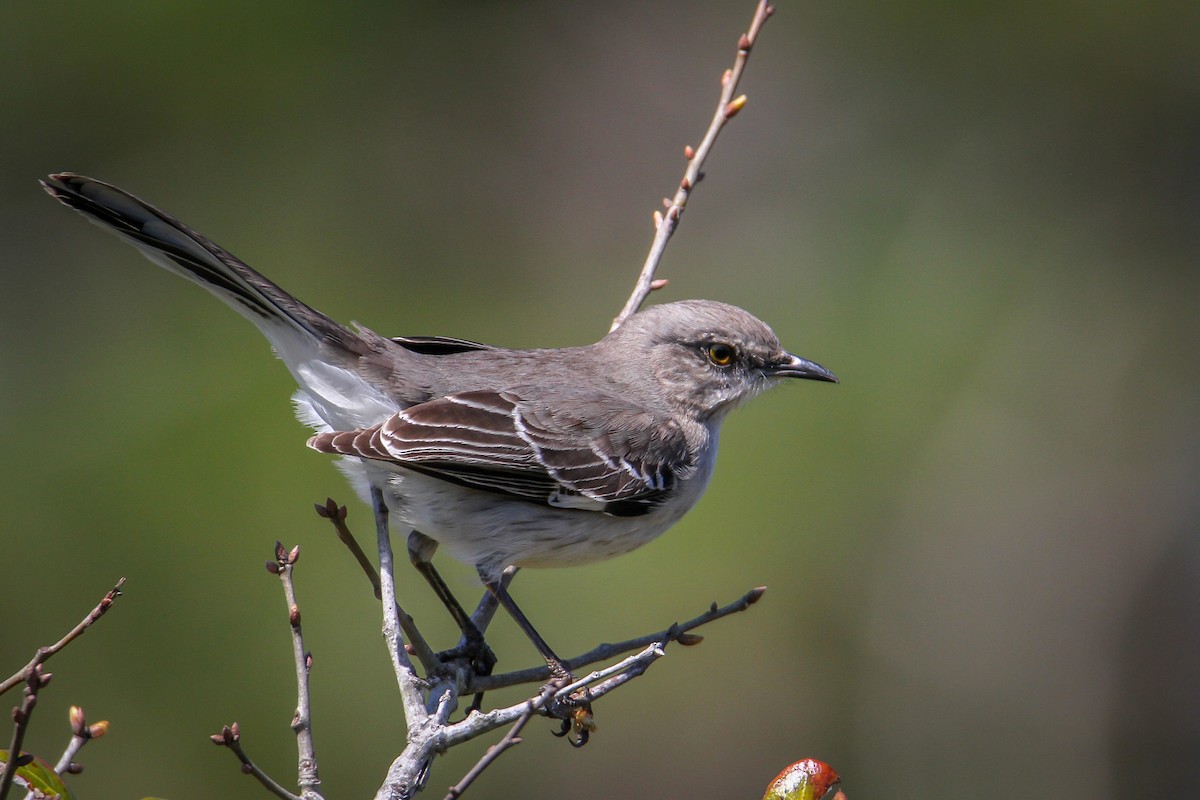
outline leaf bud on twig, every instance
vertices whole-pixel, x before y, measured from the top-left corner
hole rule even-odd
[[[741,95],[728,103],[725,108],[725,115],[726,119],[732,118],[734,116],[744,107],[747,101],[746,95]]]
[[[71,729],[74,735],[79,736],[83,736],[86,729],[86,721],[84,712],[82,708],[78,706],[72,705],[69,709],[69,718]]]

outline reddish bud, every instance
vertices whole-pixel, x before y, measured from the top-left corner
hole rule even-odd
[[[669,283],[668,279],[663,279],[655,279],[651,281],[649,287],[651,291],[659,290],[666,287]]]
[[[71,762],[66,769],[67,774],[81,774],[84,768],[83,765],[73,762]]]
[[[108,720],[102,720],[88,727],[88,738],[95,739],[101,738],[108,733],[110,724]]]
[[[747,34],[743,33],[739,38],[738,49],[743,52],[748,52],[751,48],[752,42]]]
[[[242,773],[248,775],[253,773],[253,767],[249,764],[242,764],[241,769]]]
[[[339,520],[340,521],[345,519],[348,513],[346,506],[340,506],[331,498],[327,498],[324,504],[314,504],[314,508],[317,514],[323,518]]]
[[[695,156],[695,149],[689,145],[684,146],[684,155],[687,160],[692,160]]]
[[[686,176],[682,178],[680,185],[684,191],[689,191],[692,187],[692,183]]]
[[[288,564],[295,564],[298,560],[300,552],[300,546],[296,544],[288,554],[287,561]]]
[[[748,593],[746,597],[747,604],[752,605],[756,603],[760,600],[767,590],[767,586],[760,586]]]
[[[725,108],[725,115],[726,119],[732,118],[734,116],[744,107],[747,101],[746,95],[742,95],[729,102]]]
[[[828,764],[814,759],[804,759],[794,763],[781,772],[769,785],[762,800],[820,800],[831,787],[840,782],[840,777]]]
[[[280,563],[284,563],[286,561],[287,551],[281,542],[276,541],[274,548],[274,552],[275,560]]]
[[[301,615],[298,606],[293,604],[289,608],[289,621],[292,627],[299,627],[301,620]]]
[[[219,733],[210,736],[211,741],[215,744],[221,746],[230,746],[238,740],[240,735],[238,724],[235,722],[230,725],[223,726]]]
[[[266,561],[265,564],[265,568],[269,573],[273,574],[278,575],[280,571],[280,567],[278,563],[274,561]]]
[[[78,736],[83,736],[86,729],[86,720],[84,712],[81,707],[72,705],[69,709],[69,719],[72,732]]]

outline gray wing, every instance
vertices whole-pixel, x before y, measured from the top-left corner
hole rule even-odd
[[[621,516],[645,514],[696,468],[681,428],[673,419],[608,395],[568,396],[552,403],[528,401],[517,391],[474,391],[455,394],[410,407],[378,425],[353,431],[324,433],[310,438],[309,445],[319,451],[391,462],[465,486],[551,506],[597,510]]]

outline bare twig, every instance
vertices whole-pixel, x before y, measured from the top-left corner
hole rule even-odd
[[[301,625],[301,616],[296,597],[293,578],[294,567],[298,560],[300,551],[298,545],[288,552],[280,542],[275,543],[275,562],[268,562],[268,569],[280,577],[288,608],[288,616],[292,637],[298,696],[296,711],[292,721],[292,728],[297,738],[298,758],[298,786],[303,800],[320,800],[322,796],[317,788],[320,784],[318,763],[313,742],[309,682],[309,676],[312,664],[312,655],[305,649]]]
[[[443,747],[448,748],[472,739],[517,720],[524,714],[529,701],[524,701],[508,707],[473,713],[463,720],[447,727],[442,738]],[[641,662],[652,662],[663,654],[663,643],[657,642],[603,670],[594,672],[564,687],[553,687],[553,695],[537,709],[548,716],[553,716],[545,709],[552,703],[569,703],[571,695],[586,689],[591,683],[632,668]],[[589,689],[588,696],[597,697]]]
[[[327,498],[325,505],[313,504],[318,516],[331,520],[339,539],[351,552],[372,585],[376,599],[381,599],[380,579],[378,573],[348,527],[345,522],[348,513],[346,505],[339,506],[332,498]]]
[[[0,684],[0,696],[22,682],[26,684],[22,704],[13,711],[14,725],[13,735],[9,748],[9,758],[0,777],[0,800],[6,797],[11,786],[17,769],[29,762],[20,750],[33,708],[37,701],[37,692],[49,682],[52,674],[43,672],[43,663],[77,638],[92,624],[107,612],[120,593],[126,578],[122,577],[91,611],[73,628],[54,644],[38,649],[29,663]]]
[[[7,679],[0,683],[0,696],[15,686],[26,680],[34,669],[62,649],[79,636],[92,624],[107,612],[117,597],[121,596],[121,589],[126,580],[123,576],[92,610],[86,615],[82,621],[58,641],[47,647],[40,648],[30,662]]]
[[[283,800],[302,800],[301,797],[290,792],[267,774],[252,761],[241,746],[240,739],[240,730],[237,722],[224,726],[221,732],[210,737],[214,744],[228,748],[238,758],[242,765],[242,773],[251,775],[270,792]]]
[[[674,625],[662,631],[616,643],[601,644],[587,652],[565,661],[566,666],[573,671],[592,664],[660,642],[678,641],[686,645],[697,644],[701,637],[687,634],[691,630],[716,620],[745,610],[758,601],[766,591],[766,587],[757,587],[726,606],[718,607],[714,602],[708,611],[684,623]],[[476,676],[469,683],[464,692],[490,691],[516,685],[544,681],[549,678],[548,668],[541,666],[522,670],[490,676]]]
[[[389,532],[387,508],[380,490],[372,485],[371,495],[376,521],[383,617],[382,630],[402,698],[406,720],[410,731],[421,720],[426,717],[421,681],[417,676],[403,644],[401,632],[401,621],[407,616],[396,602],[394,562]]]
[[[371,583],[376,598],[381,599],[382,595],[379,575],[353,535],[345,521],[348,514],[346,506],[340,506],[330,497],[325,505],[315,504],[315,508],[318,515],[331,521],[340,540],[351,552]],[[437,670],[441,664],[416,626],[413,618],[397,607],[396,616],[401,630],[408,643],[407,646],[416,657],[427,675]]]
[[[722,92],[712,121],[698,148],[685,147],[684,153],[689,163],[672,200],[664,200],[667,213],[655,212],[656,235],[633,291],[624,307],[613,321],[610,330],[614,330],[639,309],[652,289],[665,285],[665,281],[656,281],[655,274],[669,240],[678,224],[691,192],[703,176],[701,169],[718,135],[728,121],[739,112],[746,102],[745,95],[735,97],[734,93],[741,78],[750,52],[763,25],[775,10],[766,0],[760,0],[748,31],[740,37],[733,67],[725,72],[722,78]]]
[[[38,696],[38,691],[46,686],[52,678],[52,674],[43,672],[42,663],[36,663],[29,671],[21,705],[13,709],[14,727],[3,772],[0,776],[0,800],[4,800],[8,794],[18,769],[33,760],[31,755],[22,753],[21,749]]]
[[[521,742],[520,732],[537,711],[542,708],[549,699],[556,691],[554,686],[546,686],[540,694],[526,702],[524,711],[501,740],[489,747],[485,753],[457,784],[450,787],[444,800],[455,800],[462,795],[471,784],[505,751]]]
[[[438,699],[436,713],[407,718],[409,725],[408,745],[390,767],[385,781],[375,796],[381,800],[409,799],[423,782],[433,758],[439,753],[504,726],[514,724],[526,714],[532,701],[536,712],[562,720],[564,708],[580,708],[571,699],[571,695],[581,691],[595,700],[643,673],[648,666],[664,654],[663,648],[672,641],[687,645],[697,644],[701,637],[687,633],[691,629],[747,608],[761,597],[765,589],[761,587],[747,593],[727,606],[717,607],[715,603],[707,612],[683,624],[677,624],[657,633],[613,645],[605,645],[568,662],[573,667],[639,648],[639,652],[564,687],[555,686],[549,699],[541,700],[539,695],[511,706],[485,711],[472,711],[460,722],[446,724],[448,705],[455,700],[454,690],[445,681],[435,684],[430,694]],[[501,685],[508,686],[545,680],[548,676],[546,667],[508,673]],[[467,681],[468,691],[475,691],[476,684],[492,686],[491,678],[476,677]],[[587,720],[576,716],[572,723],[587,725]],[[553,715],[547,710],[552,704],[557,705]]]

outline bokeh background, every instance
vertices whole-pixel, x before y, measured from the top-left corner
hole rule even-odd
[[[762,583],[771,590],[753,612],[712,625],[702,647],[678,650],[601,706],[593,744],[573,752],[542,721],[470,791],[473,798],[758,797],[777,771],[800,756],[822,757],[843,774],[850,797],[1200,797],[1200,369],[1200,5],[1052,2],[781,3],[748,67],[746,110],[723,135],[662,267],[665,300],[699,295],[740,304],[772,323],[789,347],[836,370],[843,385],[792,385],[757,400],[727,424],[717,477],[704,503],[670,534],[617,562],[520,576],[515,594],[562,653],[664,627]],[[75,788],[84,797],[265,797],[206,736],[236,718],[251,754],[285,783],[294,777],[293,688],[283,597],[262,566],[275,539],[303,547],[298,583],[314,671],[315,733],[327,797],[369,797],[403,740],[402,719],[366,583],[310,505],[330,495],[351,505],[351,521],[369,536],[368,515],[289,413],[290,378],[245,321],[48,200],[35,178],[68,169],[117,183],[182,218],[328,314],[391,334],[443,333],[513,346],[570,345],[598,338],[626,296],[651,238],[650,212],[683,172],[682,146],[700,139],[751,2],[662,4],[7,2],[0,9],[0,408],[5,444],[0,466],[0,672],[7,674],[76,622],[120,575],[130,582],[115,612],[50,664],[57,679],[43,695],[27,747],[54,759],[66,741],[69,703],[112,722],[111,736],[85,749]],[[414,576],[400,595],[436,641],[448,642],[451,628]],[[482,741],[437,761],[428,796],[438,797],[483,751]],[[489,634],[507,667],[536,663],[536,654],[504,619]],[[442,560],[452,584],[473,595],[472,571]]]

